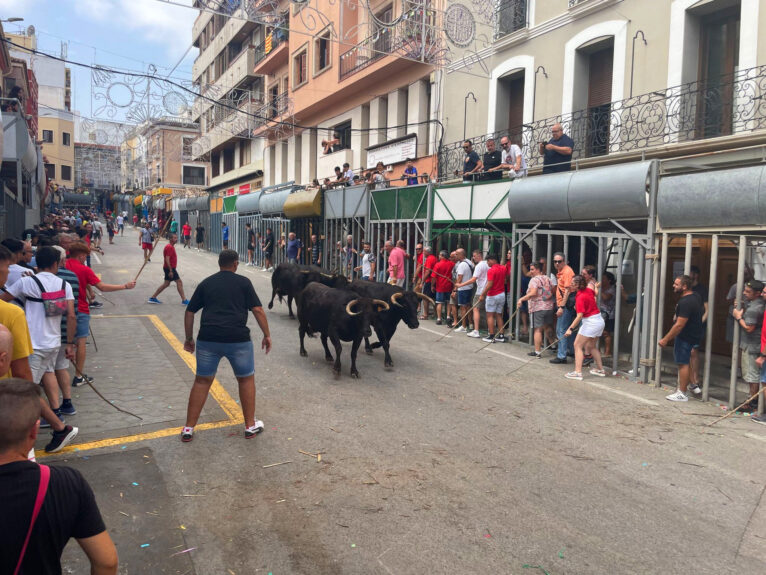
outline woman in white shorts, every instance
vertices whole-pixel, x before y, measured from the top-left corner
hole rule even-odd
[[[580,274],[572,279],[572,289],[576,290],[575,310],[577,315],[565,334],[568,338],[579,324],[581,326],[574,342],[575,360],[575,370],[566,374],[565,378],[583,380],[582,372],[583,356],[591,353],[597,366],[590,370],[590,374],[602,377],[606,376],[600,352],[598,348],[598,340],[604,331],[605,323],[596,303],[596,294],[587,284],[585,280]]]

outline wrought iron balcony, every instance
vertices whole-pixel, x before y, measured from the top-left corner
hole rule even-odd
[[[528,0],[499,0],[495,15],[495,40],[528,26]]]
[[[436,12],[427,10],[424,16],[422,10],[412,9],[400,20],[389,26],[382,25],[369,36],[340,55],[340,81],[369,66],[384,56],[395,55],[432,64],[444,56],[444,49],[441,31],[436,28]]]
[[[273,30],[262,43],[255,47],[255,67],[270,54],[275,51],[278,46],[288,41],[289,35],[286,24],[283,24],[285,28],[278,27]]]
[[[478,155],[484,154],[486,140],[493,136],[497,141],[505,135],[521,147],[530,169],[542,165],[543,158],[539,153],[538,144],[551,138],[551,126],[561,123],[565,133],[574,141],[573,159],[602,156],[610,154],[644,150],[672,144],[696,141],[717,137],[743,134],[766,129],[766,66],[741,70],[704,82],[693,82],[566,114],[538,120],[503,131],[471,138]],[[461,147],[462,140],[442,146],[439,152],[439,178],[451,177],[456,170],[462,170],[464,154]]]

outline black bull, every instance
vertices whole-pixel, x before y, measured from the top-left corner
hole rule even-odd
[[[371,325],[380,311],[389,309],[389,304],[382,300],[362,297],[351,291],[331,288],[316,282],[311,282],[304,289],[297,301],[299,325],[300,355],[306,358],[307,354],[304,345],[305,334],[312,336],[316,331],[320,333],[327,361],[334,361],[333,370],[337,377],[341,371],[340,355],[342,351],[341,341],[352,341],[350,376],[358,379],[359,373],[356,367],[356,357],[362,338],[371,335]],[[334,359],[327,344],[328,337],[334,346],[336,354]]]
[[[378,314],[373,326],[379,341],[370,346],[369,339],[365,336],[365,351],[370,354],[374,348],[383,347],[385,355],[384,367],[392,367],[393,363],[389,351],[389,343],[395,332],[399,321],[403,321],[411,330],[419,327],[418,314],[418,308],[421,298],[435,305],[432,299],[425,295],[411,291],[405,291],[400,287],[378,282],[356,279],[347,288],[361,296],[381,300],[391,304],[389,309]]]
[[[282,302],[282,298],[286,296],[288,305],[289,315],[291,319],[295,317],[292,308],[292,301],[297,298],[306,286],[311,282],[318,282],[331,287],[341,288],[346,286],[348,282],[344,276],[324,273],[321,269],[315,266],[307,266],[283,262],[277,266],[271,278],[272,288],[272,296],[267,309],[272,309],[275,296],[279,296],[279,301]]]

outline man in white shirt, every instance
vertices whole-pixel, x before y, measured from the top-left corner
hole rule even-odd
[[[122,215],[118,215],[116,219],[117,227],[118,227],[118,231],[120,235],[123,235],[124,229],[124,218]]]
[[[508,137],[501,138],[501,164],[493,170],[509,170],[509,176],[513,179],[517,177],[523,177],[527,175],[527,167],[526,160],[523,155],[519,146],[515,144],[511,144]]]
[[[345,181],[347,185],[352,185],[354,178],[354,172],[350,167],[349,163],[343,163],[343,181]]]
[[[33,349],[33,354],[28,358],[34,383],[38,384],[42,382],[51,408],[58,416],[59,400],[59,390],[54,371],[61,344],[61,326],[62,314],[67,316],[66,356],[70,359],[74,359],[74,341],[77,320],[75,314],[73,290],[68,282],[56,276],[59,264],[59,252],[50,245],[39,249],[36,256],[39,270],[38,274],[24,277],[7,287],[7,293],[2,294],[2,299],[9,301],[15,298],[23,303]]]
[[[8,278],[5,285],[6,288],[19,281],[20,277],[33,273],[28,269],[18,263],[23,258],[24,244],[22,241],[14,238],[6,238],[0,243],[4,246],[11,252],[14,258],[12,263],[8,268]],[[6,301],[11,301],[10,299],[6,299]],[[13,302],[18,304],[20,302]]]
[[[455,267],[456,282],[452,293],[457,295],[457,302],[459,309],[461,325],[453,331],[457,332],[468,332],[468,315],[471,305],[472,282],[468,283],[474,271],[473,265],[466,257],[466,251],[462,248],[458,248],[456,252],[458,262]]]
[[[473,300],[473,318],[474,330],[468,333],[468,337],[479,338],[480,334],[478,328],[480,324],[481,313],[485,308],[485,301],[479,297],[483,291],[487,281],[487,274],[489,267],[480,250],[474,250],[472,256],[475,267],[471,278],[463,281],[457,285],[458,289],[467,287],[468,289],[472,289],[473,285],[476,284],[476,291]]]

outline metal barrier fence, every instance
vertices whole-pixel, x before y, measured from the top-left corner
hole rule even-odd
[[[222,242],[221,223],[223,220],[223,216],[222,212],[209,212],[209,224],[206,228],[206,246],[208,250],[214,253],[219,253],[222,249]]]

